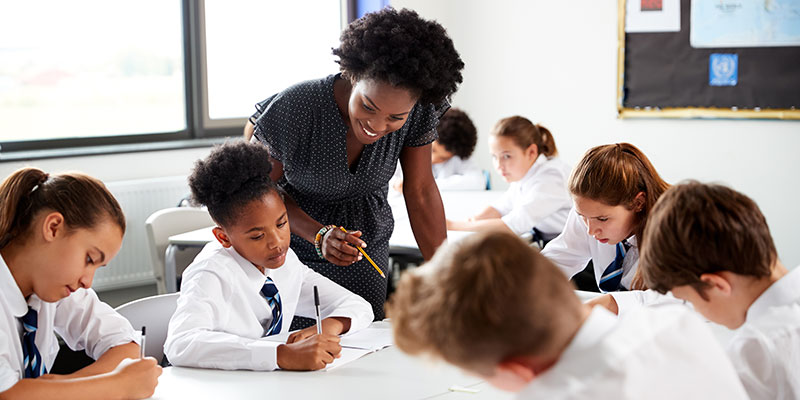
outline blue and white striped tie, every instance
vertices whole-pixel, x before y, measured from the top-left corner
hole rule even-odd
[[[282,305],[278,289],[273,281],[270,277],[267,277],[266,281],[261,290],[261,292],[267,301],[272,313],[272,320],[269,326],[265,331],[265,336],[268,336],[280,333],[282,326]]]
[[[28,312],[21,319],[24,330],[22,339],[24,374],[24,378],[36,378],[47,373],[46,368],[42,360],[41,355],[36,347],[35,340],[38,322],[38,312],[29,307]]]
[[[599,283],[599,289],[604,292],[610,292],[622,290],[627,290],[621,285],[621,281],[623,273],[623,264],[624,258],[631,246],[625,239],[616,245],[616,254],[615,258],[604,271]]]

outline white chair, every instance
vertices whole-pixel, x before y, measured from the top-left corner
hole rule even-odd
[[[151,262],[159,294],[167,293],[166,279],[176,279],[182,269],[176,271],[178,275],[165,278],[165,252],[168,245],[168,238],[174,235],[214,225],[213,221],[205,209],[186,207],[176,207],[159,210],[148,217],[145,223]],[[181,252],[180,257],[181,262],[176,264],[184,267],[188,265],[201,249],[198,248],[188,248]]]
[[[179,293],[168,293],[170,294],[158,295],[135,300],[117,307],[116,311],[124,317],[130,322],[134,329],[139,330],[143,327],[146,327],[145,356],[154,357],[160,364],[164,356],[163,348],[167,335],[169,321],[176,309]]]

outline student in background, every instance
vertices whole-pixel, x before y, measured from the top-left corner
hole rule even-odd
[[[554,263],[569,277],[583,270],[589,261],[593,261],[594,275],[599,288],[603,292],[615,292],[610,296],[601,297],[592,303],[601,304],[616,312],[639,301],[633,296],[624,296],[627,302],[623,302],[616,292],[631,289],[645,289],[636,275],[638,260],[638,244],[647,221],[648,214],[657,200],[669,186],[660,176],[642,151],[627,142],[594,147],[587,152],[575,168],[569,180],[569,190],[573,197],[574,207],[570,212],[563,233],[549,243],[542,253]],[[642,290],[635,292],[637,296],[661,297],[658,293]]]
[[[570,197],[566,189],[566,182],[569,175],[569,167],[557,157],[557,151],[553,136],[546,128],[520,116],[513,116],[499,121],[490,134],[489,145],[495,167],[505,180],[511,184],[507,191],[501,199],[467,221],[457,221],[447,220],[448,230],[478,231],[500,229],[510,231],[518,235],[534,230],[534,240],[549,240],[559,234],[563,228],[571,205]]]
[[[673,187],[664,194],[652,210],[641,245],[641,275],[648,286],[661,293],[671,292],[675,297],[691,302],[695,309],[710,320],[737,330],[728,347],[729,355],[751,399],[800,399],[800,267],[790,273],[779,260],[766,220],[753,200],[736,191],[720,185],[687,182]]]
[[[433,355],[481,377],[499,388],[519,393],[519,399],[584,399],[645,398],[650,399],[747,398],[732,366],[706,324],[682,305],[667,305],[653,309],[641,308],[620,320],[604,308],[581,304],[570,284],[552,263],[517,237],[507,232],[486,232],[469,236],[458,242],[443,246],[427,265],[404,275],[388,306],[397,346],[406,353]]]
[[[147,398],[153,394],[161,369],[153,358],[141,359],[137,335],[127,320],[101,301],[90,287],[96,269],[104,266],[119,252],[125,228],[125,219],[119,204],[100,181],[82,174],[72,173],[51,176],[36,168],[23,168],[10,175],[0,186],[0,331],[0,399],[30,399],[51,398],[68,399]],[[96,362],[70,375],[49,375],[59,348],[56,331],[72,350],[85,350]]]
[[[225,369],[273,370],[279,368],[289,370],[317,370],[334,361],[341,351],[338,335],[363,328],[372,322],[373,314],[369,303],[304,265],[290,248],[290,227],[283,199],[269,176],[271,166],[267,148],[260,144],[239,141],[227,143],[217,148],[204,160],[198,161],[188,181],[194,200],[207,208],[217,226],[213,231],[217,241],[208,244],[185,271],[176,311],[170,322],[164,353],[173,365]],[[315,318],[313,287],[318,286],[321,304],[322,334],[317,335],[315,325],[293,333],[284,344],[262,338],[288,331],[294,315]]]
[[[469,159],[474,151],[477,141],[477,130],[470,118],[465,112],[457,108],[451,108],[442,116],[436,129],[438,137],[432,144],[431,150],[433,175],[439,190],[485,190],[487,185],[486,179],[482,171]],[[398,192],[402,192],[403,177],[401,168],[399,164],[389,185]]]

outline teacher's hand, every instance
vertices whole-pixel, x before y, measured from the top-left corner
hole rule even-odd
[[[322,241],[321,248],[323,255],[327,260],[336,265],[343,266],[350,265],[362,259],[362,254],[353,246],[359,246],[363,248],[367,246],[365,242],[360,239],[362,231],[353,231],[346,233],[337,228],[328,231]]]

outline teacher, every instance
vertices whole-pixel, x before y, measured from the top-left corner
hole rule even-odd
[[[341,33],[340,46],[332,51],[339,59],[340,73],[323,78],[299,83],[260,102],[245,129],[245,137],[253,133],[257,140],[268,146],[273,166],[271,176],[283,190],[292,233],[291,248],[306,265],[371,302],[376,320],[384,319],[384,304],[387,294],[387,282],[353,246],[361,246],[385,273],[388,266],[388,243],[394,227],[392,212],[387,200],[388,183],[399,160],[405,177],[403,193],[412,229],[423,257],[428,260],[447,236],[442,201],[432,174],[430,145],[435,139],[438,120],[450,106],[448,100],[462,80],[461,71],[464,65],[443,27],[435,22],[422,19],[413,11],[387,8],[355,20]]]

